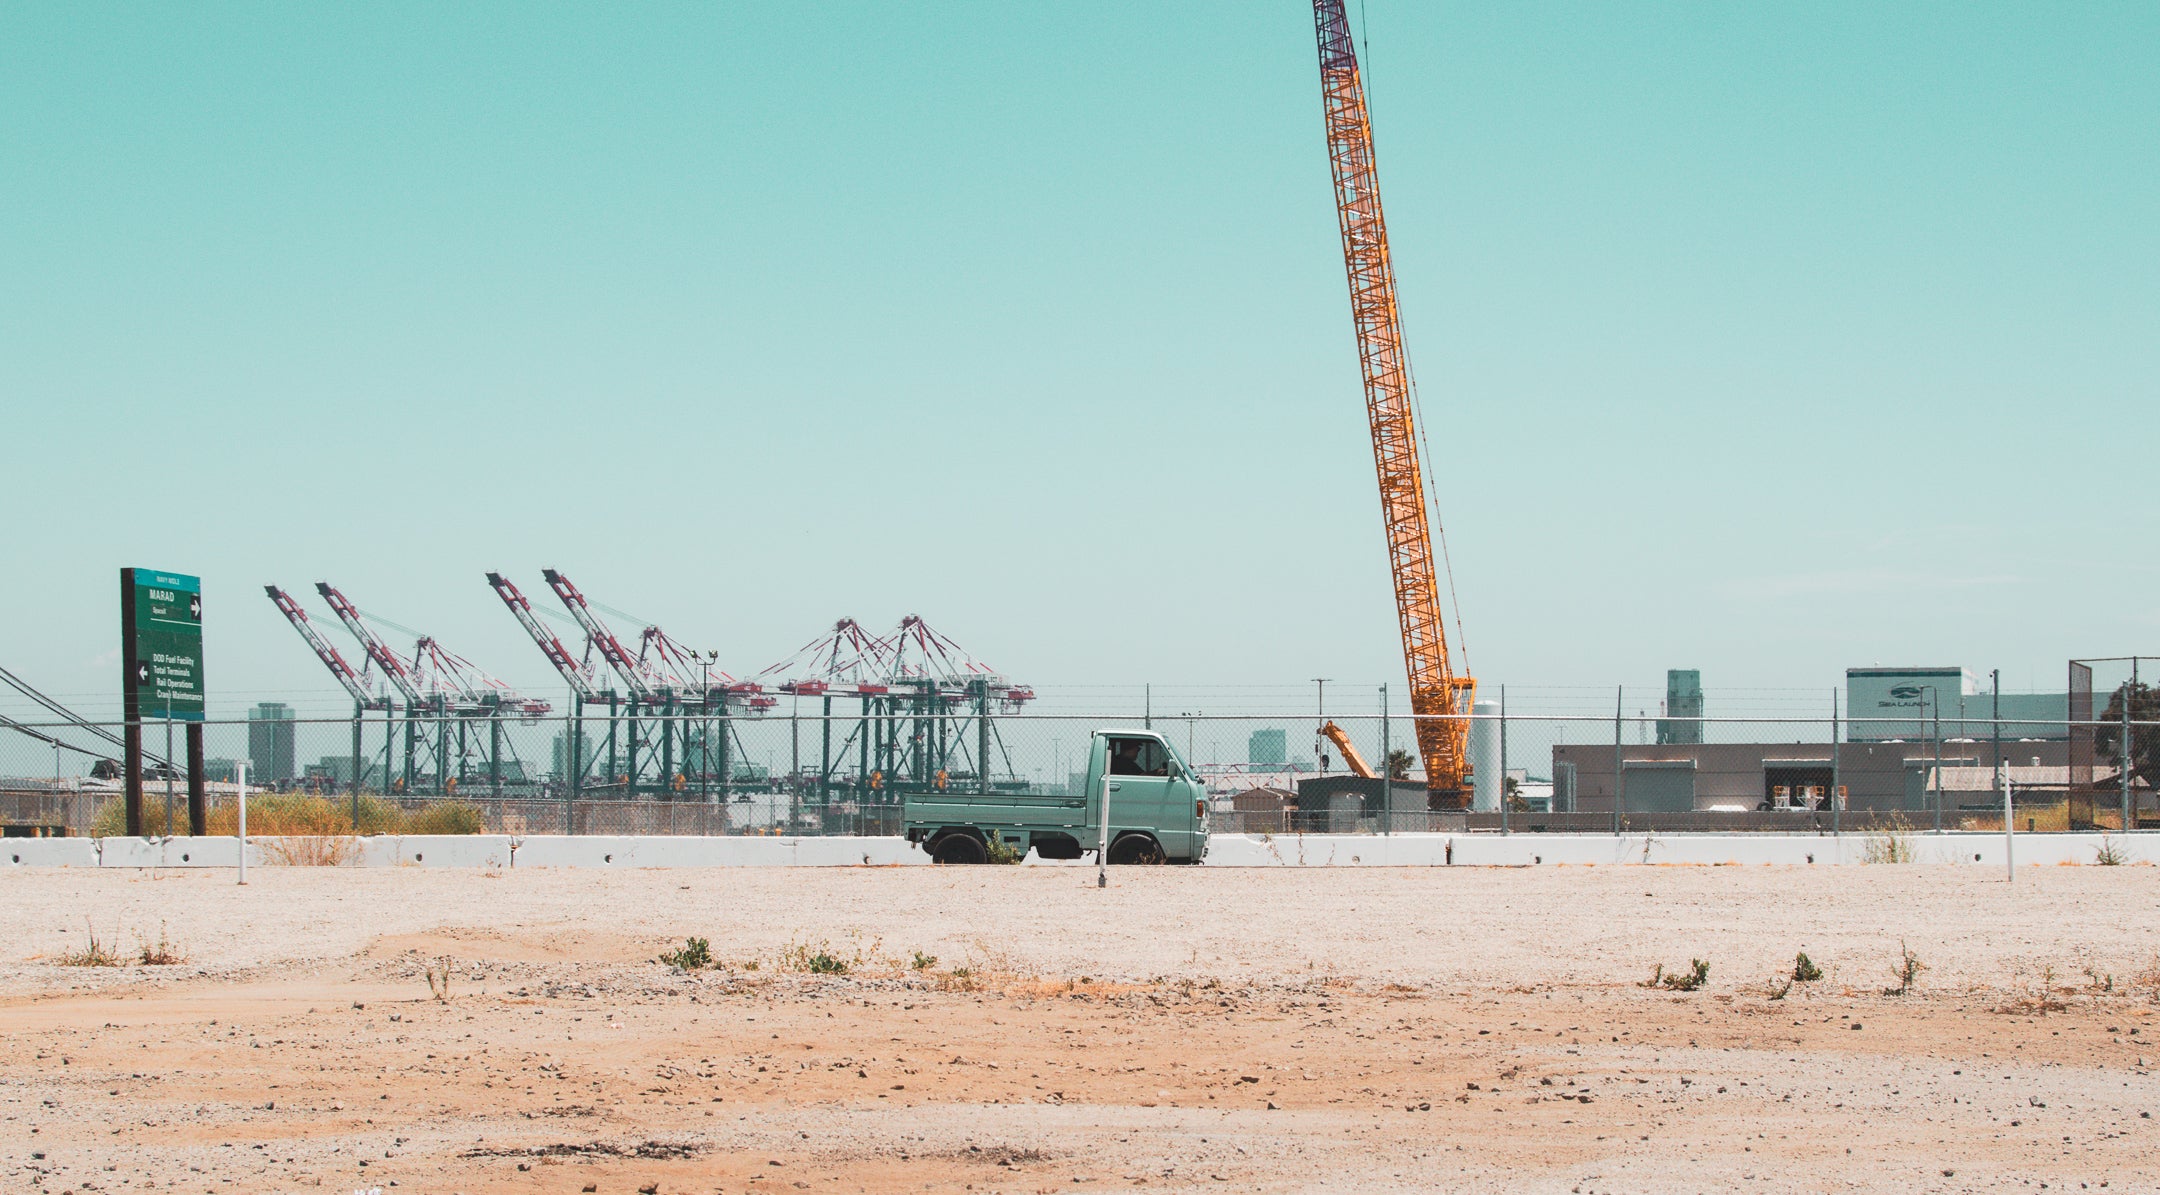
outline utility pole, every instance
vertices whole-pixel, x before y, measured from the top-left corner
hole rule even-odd
[[[2000,668],[1991,670],[1992,705],[1993,770],[1996,796],[2004,796],[2006,791],[2002,769],[2002,741],[2000,711]],[[2006,820],[2008,815],[2006,806]]]
[[[1331,678],[1313,678],[1316,685],[1316,726],[1325,726],[1324,701],[1324,686]],[[1321,776],[1327,773],[1327,756],[1323,740],[1317,728],[1314,741],[1317,762]]]

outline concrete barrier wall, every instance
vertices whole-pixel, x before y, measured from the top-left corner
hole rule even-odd
[[[1866,862],[1870,835],[1702,835],[1410,834],[1390,836],[1322,835],[1215,835],[1206,866],[1372,867],[1615,865],[1823,865]],[[474,868],[558,867],[651,868],[925,865],[930,861],[920,848],[897,837],[663,836],[476,836],[375,836],[361,839],[354,865]],[[221,838],[0,839],[0,866],[235,868],[239,849],[235,839]],[[2093,864],[2106,841],[2133,863],[2160,864],[2160,833],[2017,835],[2014,852],[2020,865]],[[1915,863],[2003,867],[2005,843],[2001,834],[1923,833],[1907,837]],[[250,838],[250,866],[270,865],[275,840]]]

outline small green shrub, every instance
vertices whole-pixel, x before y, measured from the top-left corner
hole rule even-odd
[[[2127,851],[2109,835],[2103,835],[2100,845],[2096,849],[2096,864],[2102,866],[2123,866],[2129,861]]]
[[[834,954],[829,943],[822,940],[814,944],[798,942],[790,945],[781,954],[780,963],[781,969],[822,975],[845,975],[851,968],[852,963],[862,961],[859,955],[854,961]]]
[[[1706,982],[1710,967],[1706,960],[1692,959],[1689,971],[1666,973],[1660,963],[1656,966],[1650,979],[1640,986],[1686,992],[1697,990]]]
[[[1893,975],[1898,981],[1895,987],[1885,989],[1883,994],[1891,996],[1902,996],[1909,993],[1921,972],[1928,969],[1902,941],[1900,961],[1893,968]],[[2048,975],[2052,979],[2052,970]]]
[[[685,971],[692,971],[707,968],[713,964],[708,939],[700,937],[687,938],[684,948],[661,953],[657,959],[660,963]]]
[[[1823,972],[1809,957],[1805,952],[1799,952],[1796,957],[1791,976],[1793,981],[1803,983],[1815,982],[1823,979]]]
[[[999,835],[992,834],[987,837],[985,846],[987,863],[998,865],[1009,865],[1018,864],[1025,856],[1025,851],[1005,842]]]
[[[468,802],[453,800],[446,800],[432,803],[405,816],[402,828],[402,833],[414,835],[478,835],[484,830],[484,816],[480,808]]]
[[[924,971],[934,967],[937,961],[937,956],[927,954],[917,949],[913,954],[910,966],[914,971]]]

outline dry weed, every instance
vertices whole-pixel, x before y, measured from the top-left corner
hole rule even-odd
[[[81,951],[65,953],[56,960],[59,965],[82,967],[117,967],[122,965],[122,958],[111,946],[100,941],[93,926],[86,920],[88,945]]]
[[[154,944],[144,937],[139,950],[138,959],[141,965],[151,966],[184,964],[188,959],[183,948],[169,939],[164,923],[161,922],[159,935]]]
[[[1894,816],[1887,821],[1886,828],[1867,837],[1863,852],[1863,862],[1867,864],[1907,864],[1915,861],[1915,848],[1910,827],[1902,817]]]
[[[348,836],[296,835],[263,839],[258,844],[268,862],[290,866],[342,866],[354,862],[359,854],[359,840]]]
[[[447,1003],[451,993],[451,980],[455,965],[453,960],[447,956],[440,956],[425,966],[424,971],[431,995],[439,1003]]]

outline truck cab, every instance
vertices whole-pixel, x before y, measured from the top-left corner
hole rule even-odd
[[[1110,827],[1109,864],[1198,863],[1207,852],[1206,789],[1166,737],[1150,729],[1101,729],[1092,736],[1083,791],[1077,794],[932,792],[908,794],[903,813],[905,833],[940,863],[981,863],[996,853],[1023,856],[1031,850],[1043,859],[1078,859],[1099,848],[1102,812],[1107,795]]]

